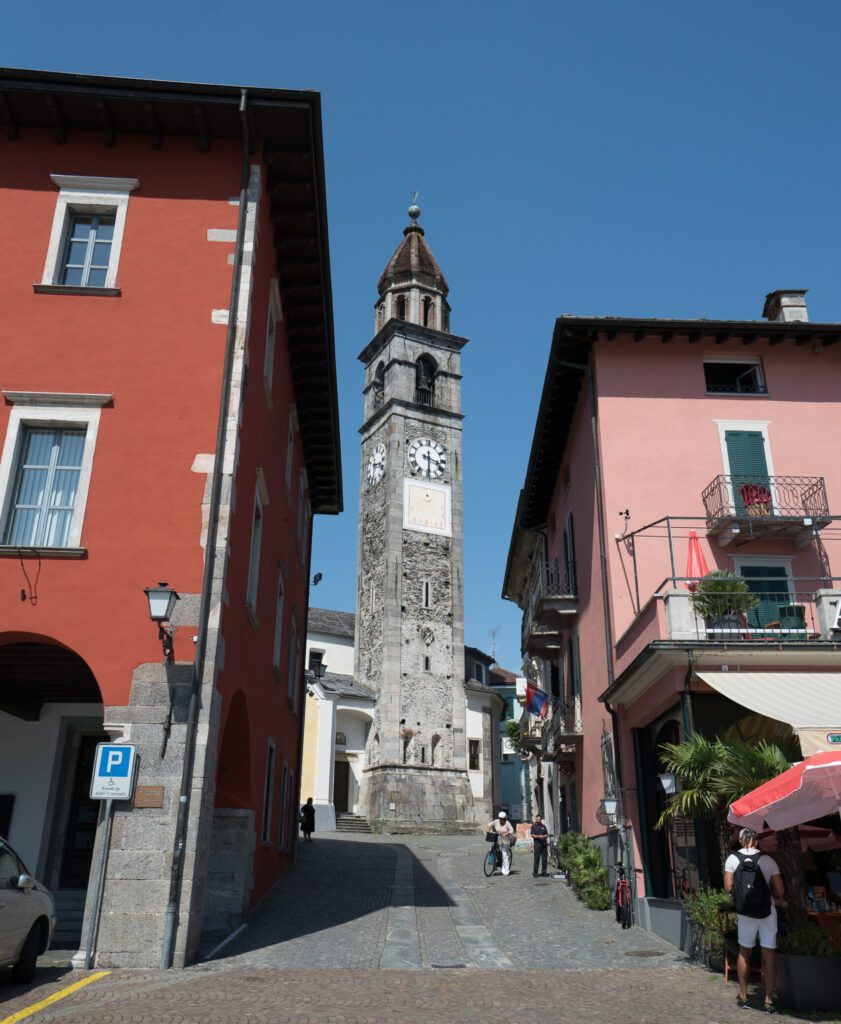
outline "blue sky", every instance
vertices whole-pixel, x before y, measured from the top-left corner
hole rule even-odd
[[[811,319],[841,320],[839,162],[839,124],[841,7],[836,0],[680,3],[597,0],[562,2],[337,3],[192,0],[66,4],[43,2],[6,5],[0,59],[5,66],[316,90],[322,93],[344,462],[345,514],[317,520],[312,570],[325,574],[312,602],[349,610],[354,607],[361,370],[355,357],[373,334],[372,308],[379,274],[400,238],[411,190],[419,189],[427,238],[449,281],[454,331],[472,339],[464,355],[466,641],[487,650],[498,625],[498,660],[512,669],[519,665],[519,611],[499,598],[518,489],[522,486],[554,318],[560,314],[758,318],[765,293],[779,287],[808,287]]]

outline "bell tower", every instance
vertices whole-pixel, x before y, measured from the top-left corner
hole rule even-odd
[[[463,595],[461,351],[468,340],[449,333],[448,285],[419,225],[420,208],[412,204],[403,237],[380,278],[375,313],[375,336],[358,357],[365,367],[356,623],[356,679],[375,694],[375,718],[368,735],[359,804],[376,832],[475,832],[476,816],[466,764]]]

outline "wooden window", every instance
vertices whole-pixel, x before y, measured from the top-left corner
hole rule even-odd
[[[263,808],[261,838],[264,843],[270,842],[274,792],[275,759],[276,749],[272,739],[268,739],[267,746],[263,801]]]
[[[63,285],[89,287],[105,287],[108,274],[115,223],[115,215],[75,214],[71,216],[59,283]]]
[[[246,604],[256,614],[263,522],[263,503],[258,488],[255,494],[252,529],[246,596]]]
[[[285,851],[289,849],[290,842],[292,809],[291,803],[292,791],[292,781],[286,761],[282,766],[281,789],[280,825],[278,845],[281,850]]]
[[[282,568],[278,574],[275,615],[272,665],[275,675],[279,675],[281,669],[282,659],[283,620],[285,591],[285,583]]]
[[[289,702],[294,705],[297,688],[296,669],[298,642],[298,634],[297,625],[293,615],[290,625],[290,633],[288,667],[287,694]]]
[[[765,446],[765,437],[762,431],[740,430],[725,430],[725,438],[733,502],[738,513],[745,513],[745,495],[767,494],[770,498],[771,492]],[[770,500],[765,503],[764,515],[771,514]]]
[[[273,302],[270,301],[266,333],[266,344],[263,375],[265,391],[269,407],[272,408],[272,391],[277,325],[277,316]]]
[[[480,740],[474,739],[468,740],[468,758],[469,762],[468,766],[471,771],[480,771]]]
[[[764,381],[760,359],[724,360],[704,359],[704,372],[707,394],[766,394],[767,390]]]
[[[49,547],[67,547],[85,450],[86,431],[82,430],[42,429],[24,427],[12,501],[3,543],[14,546]]]
[[[287,445],[285,471],[285,487],[288,496],[291,492],[291,488],[293,468],[294,452],[295,420],[294,411],[290,411],[288,423]]]

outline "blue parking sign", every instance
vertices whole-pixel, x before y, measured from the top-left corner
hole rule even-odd
[[[91,799],[105,799],[126,800],[131,799],[133,793],[136,758],[136,748],[135,744],[117,743],[101,743],[97,747],[90,793]]]

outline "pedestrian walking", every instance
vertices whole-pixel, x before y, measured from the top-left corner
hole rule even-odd
[[[533,844],[533,877],[547,877],[548,840],[549,836],[548,830],[543,823],[541,815],[537,814],[531,827],[530,834]]]
[[[740,849],[730,854],[724,865],[724,890],[732,895],[737,917],[739,951],[737,961],[739,988],[737,1007],[748,1008],[747,989],[750,959],[758,938],[761,949],[764,991],[764,1011],[775,1014],[774,993],[776,978],[776,961],[777,915],[775,900],[783,901],[784,889],[778,866],[772,858],[759,852],[756,832],[745,827],[739,832]]]
[[[315,819],[315,811],[313,803],[313,798],[309,797],[306,802],[301,808],[300,813],[300,824],[305,842],[312,842],[312,832],[314,831]]]
[[[507,818],[506,812],[500,811],[496,819],[487,825],[486,831],[494,831],[497,835],[502,861],[502,875],[507,876],[510,872],[510,850],[514,836],[514,830]]]

